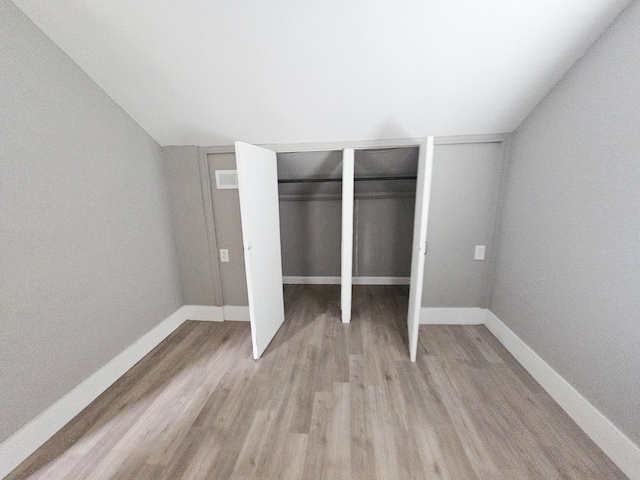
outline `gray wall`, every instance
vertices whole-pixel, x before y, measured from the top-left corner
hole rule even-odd
[[[514,139],[507,179],[497,267],[491,310],[560,374],[636,443],[640,445],[640,315],[640,2],[633,2],[629,8],[577,63],[517,130]]]
[[[159,146],[26,17],[11,2],[0,0],[0,198],[0,412],[0,438],[1,442],[181,306],[176,260],[166,198],[166,185]]]
[[[235,156],[232,152],[227,154],[212,154],[208,155],[213,207],[213,213],[215,221],[215,232],[218,249],[229,249],[229,263],[219,262],[220,277],[222,290],[223,304],[227,305],[244,306],[248,305],[242,231],[240,216],[239,194],[237,189],[216,189],[215,170],[236,170]]]
[[[225,305],[244,306],[248,305],[238,189],[216,189],[215,170],[232,170],[236,168],[234,153],[205,154],[209,172],[210,198],[203,194],[203,181],[199,161],[200,148],[188,146],[184,147],[163,147],[163,151],[169,184],[172,222],[174,226],[183,297],[186,304],[205,305]],[[209,237],[206,220],[208,214],[213,216],[213,241]],[[225,263],[219,261],[219,249],[228,249],[230,262]],[[205,202],[211,202],[209,214],[205,208]],[[219,288],[221,299],[216,299],[216,292]],[[213,258],[209,252],[214,251]]]
[[[426,258],[422,306],[427,307],[487,307],[491,264],[495,254],[493,244],[494,230],[504,160],[504,143],[474,143],[470,144],[436,145],[434,153],[433,179],[428,229],[428,251]],[[486,245],[486,261],[477,261],[473,259],[475,245]]]
[[[168,180],[172,222],[174,227],[183,300],[186,305],[216,305],[215,291],[217,287],[218,277],[213,271],[209,253],[209,241],[205,219],[204,199],[202,193],[198,155],[198,148],[194,146],[181,146],[179,147],[164,147],[162,151],[165,161],[165,168]]]

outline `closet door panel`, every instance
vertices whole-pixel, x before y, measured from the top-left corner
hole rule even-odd
[[[243,241],[253,349],[253,355],[255,359],[260,357],[271,341],[284,321],[284,302],[283,297],[279,210],[276,153],[269,150],[241,142],[235,142]]]
[[[413,235],[413,250],[411,268],[411,277],[408,314],[408,333],[410,357],[411,361],[416,361],[417,347],[424,276],[425,256],[427,252],[427,231],[433,163],[434,137],[428,137],[424,143],[420,146],[416,194],[415,215]]]
[[[280,220],[283,268],[283,276],[312,277],[339,277],[341,273],[341,201],[337,199],[328,200],[324,199],[316,199],[312,197],[308,199],[280,200]]]

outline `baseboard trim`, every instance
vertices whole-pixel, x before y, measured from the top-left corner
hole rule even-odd
[[[341,282],[341,278],[338,276],[283,276],[283,284],[322,284],[339,285]]]
[[[489,330],[533,377],[554,399],[565,411],[631,480],[640,480],[640,448],[636,445],[572,386],[523,341],[492,312],[487,310],[485,324]]]
[[[182,310],[186,320],[205,321],[209,321],[220,322],[224,321],[223,307],[219,306],[193,305],[184,305]]]
[[[188,317],[193,316],[189,312],[189,307],[184,305],[86,379],[10,437],[0,444],[0,479],[7,475],[93,401],[184,322]]]
[[[225,305],[223,308],[223,317],[225,321],[250,321],[249,306],[235,306]]]
[[[369,276],[358,276],[352,278],[352,285],[410,285],[410,277],[391,277]],[[302,284],[341,285],[341,277],[337,276],[283,276],[283,284]]]
[[[410,277],[386,277],[364,276],[357,277],[353,277],[352,282],[353,285],[410,285]]]
[[[486,315],[487,310],[482,308],[448,308],[422,307],[420,313],[420,325],[479,325],[485,323]]]
[[[215,322],[230,321],[249,321],[249,306],[235,306],[231,305],[219,306],[187,305],[183,307],[185,316],[185,319],[199,321],[211,321]]]

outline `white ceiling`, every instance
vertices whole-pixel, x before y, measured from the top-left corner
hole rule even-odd
[[[237,140],[259,143],[322,142],[447,135],[511,132],[627,4],[629,0],[306,0],[13,0],[17,5],[161,145],[222,145]]]

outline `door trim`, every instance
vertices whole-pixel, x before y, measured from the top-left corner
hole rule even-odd
[[[272,150],[278,153],[289,153],[311,151],[321,151],[334,150],[341,151],[347,148],[352,148],[356,150],[376,148],[417,147],[427,137],[418,137],[416,138],[382,139],[380,140],[365,140],[334,142],[318,142],[279,144],[256,144],[254,145]],[[435,145],[448,145],[482,143],[501,143],[505,141],[510,137],[511,133],[497,133],[495,134],[463,135],[449,136],[440,136],[434,137],[434,141]],[[204,151],[205,155],[210,154],[234,153],[234,145],[220,145],[214,146],[199,147]]]

